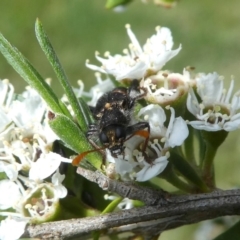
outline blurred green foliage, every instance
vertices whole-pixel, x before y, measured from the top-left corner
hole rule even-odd
[[[134,32],[141,44],[145,43],[146,39],[155,33],[155,27],[159,25],[169,27],[172,31],[176,49],[181,43],[183,48],[179,55],[170,61],[164,68],[180,73],[184,67],[189,65],[196,67],[196,72],[211,72],[216,71],[229,80],[231,75],[235,75],[236,90],[240,88],[240,32],[240,0],[226,1],[222,0],[214,1],[204,0],[200,1],[182,0],[174,9],[165,9],[154,5],[151,1],[146,5],[136,0],[128,6],[125,12],[118,13],[104,9],[105,1],[93,0],[60,0],[56,1],[44,0],[39,1],[27,0],[22,1],[6,0],[1,0],[0,7],[0,30],[6,38],[22,52],[45,78],[49,77],[53,79],[52,86],[60,97],[62,92],[53,71],[37,43],[34,32],[34,24],[37,17],[40,19],[72,84],[76,87],[76,80],[82,79],[85,83],[87,89],[96,82],[93,72],[85,67],[85,60],[90,59],[92,63],[96,63],[94,53],[97,49],[101,54],[109,50],[112,54],[121,53],[123,48],[127,47],[129,41],[124,27],[126,23],[130,23]],[[240,154],[240,140],[237,132],[231,134],[218,153],[216,160],[216,175],[219,188],[228,188],[239,185]],[[7,63],[5,59],[0,54],[0,78],[9,78],[18,91],[22,91],[26,84]],[[193,239],[193,231],[196,225],[189,227],[185,227],[163,233],[161,240],[168,239]]]

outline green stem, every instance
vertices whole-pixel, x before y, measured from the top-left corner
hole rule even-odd
[[[195,133],[198,140],[199,149],[198,152],[199,159],[197,160],[199,160],[199,164],[200,168],[202,168],[204,160],[204,158],[206,150],[206,143],[202,137],[201,131],[195,130]]]
[[[225,140],[228,134],[229,133],[223,130],[222,131],[212,132],[205,131],[201,131],[202,135],[202,139],[204,140],[206,145],[205,150],[205,152],[202,164],[203,176],[203,178],[205,182],[210,188],[214,188],[215,186],[214,171],[214,167],[213,165],[215,156],[218,148]]]
[[[119,197],[114,200],[103,210],[101,214],[104,214],[113,212],[114,210],[123,199],[123,197]]]
[[[117,206],[123,199],[122,197],[119,197],[117,198],[110,203],[103,211],[101,214],[104,214],[113,212],[114,210]],[[100,236],[101,232],[100,231],[96,231],[92,233],[93,239],[94,240],[98,240]]]
[[[202,192],[208,192],[209,190],[207,186],[190,163],[180,156],[173,151],[171,151],[169,160],[173,165],[178,172],[181,173],[184,178],[191,183],[195,185],[198,189],[199,192],[199,190]]]
[[[169,163],[167,167],[164,171],[160,176],[160,177],[164,179],[170,183],[177,188],[184,192],[191,193],[193,192],[193,187],[190,185],[184,182],[177,176],[173,170],[171,163]]]
[[[189,134],[187,138],[184,143],[184,148],[186,159],[189,162],[194,163],[192,164],[196,165],[196,162],[194,154],[194,129],[190,127],[189,130]]]
[[[217,149],[212,146],[211,144],[207,144],[206,146],[206,150],[205,155],[203,162],[203,176],[204,180],[209,187],[213,188],[215,187],[214,172],[213,163],[215,155],[216,155]]]

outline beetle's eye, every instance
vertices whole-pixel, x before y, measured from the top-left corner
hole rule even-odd
[[[104,144],[106,143],[110,143],[109,142],[108,136],[105,134],[106,133],[102,131],[99,136],[100,141]]]
[[[127,137],[126,136],[125,128],[123,127],[117,126],[119,127],[116,127],[115,131],[115,135],[116,139],[123,138]]]

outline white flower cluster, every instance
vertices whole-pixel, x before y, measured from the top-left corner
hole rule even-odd
[[[131,30],[130,25],[127,24],[126,27],[128,35],[131,41],[129,45],[129,49],[124,49],[124,55],[119,55],[111,56],[109,52],[105,53],[106,59],[100,57],[97,52],[96,55],[97,60],[101,62],[103,66],[99,67],[89,64],[89,61],[86,62],[86,66],[96,71],[107,74],[112,74],[117,80],[130,79],[140,79],[148,75],[153,72],[155,73],[159,71],[169,60],[178,54],[181,49],[181,45],[177,50],[172,50],[173,42],[171,32],[168,28],[162,27],[163,28],[157,27],[156,30],[157,33],[147,40],[143,47],[141,47],[137,39]]]
[[[216,73],[212,74],[203,74],[196,78],[197,93],[201,100],[199,101],[195,92],[191,88],[188,95],[187,104],[188,109],[196,118],[196,120],[189,122],[190,125],[197,129],[209,131],[220,131],[218,130],[233,131],[240,128],[240,91],[236,92],[233,96],[234,82],[232,78],[230,85],[229,90],[224,89],[224,83],[223,78]]]
[[[145,154],[139,149],[143,139],[138,140],[139,136],[128,140],[125,144],[125,154],[124,158],[113,158],[107,150],[107,160],[112,163],[115,163],[115,169],[122,179],[130,180],[144,181],[148,180],[158,175],[164,170],[167,165],[169,156],[169,148],[173,148],[176,146],[181,146],[189,134],[187,124],[199,130],[212,131],[220,131],[218,130],[232,131],[240,127],[240,110],[239,91],[232,96],[234,81],[233,79],[227,92],[223,87],[223,79],[216,73],[206,75],[200,74],[194,76],[187,68],[183,70],[183,74],[170,72],[162,70],[162,67],[172,58],[180,52],[181,46],[172,51],[173,43],[171,32],[167,27],[156,27],[156,34],[149,38],[142,48],[130,26],[126,25],[127,33],[131,42],[128,49],[123,50],[123,55],[120,54],[112,55],[108,52],[104,54],[106,58],[99,57],[99,53],[96,53],[96,58],[101,64],[101,66],[91,65],[87,59],[86,66],[93,70],[107,75],[111,75],[117,80],[124,82],[139,78],[141,87],[147,90],[145,99],[150,105],[141,109],[138,114],[135,121],[148,121],[150,125],[150,142]],[[101,94],[105,92],[104,81],[97,85],[98,95],[91,90],[92,96],[91,104],[94,104]],[[170,119],[166,126],[166,116],[164,108],[170,109]],[[185,113],[187,110],[193,115],[191,120],[187,119]],[[175,110],[179,115],[175,119]],[[105,83],[109,83],[109,78]]]
[[[23,94],[19,95],[14,94],[14,89],[7,79],[0,81],[0,193],[0,217],[4,216],[8,217],[0,223],[0,240],[11,239],[17,239],[23,234],[25,226],[28,222],[42,222],[48,219],[55,213],[59,198],[65,197],[67,193],[66,188],[61,184],[64,178],[57,169],[62,161],[70,161],[63,158],[58,154],[51,152],[52,142],[58,138],[48,126],[45,120],[46,108],[45,104],[39,95],[35,90],[28,88]],[[51,176],[51,182],[47,182],[45,179]]]
[[[223,88],[223,78],[216,73],[192,75],[187,69],[183,69],[183,74],[165,71],[161,68],[172,58],[180,52],[181,46],[174,50],[171,32],[167,27],[156,27],[156,34],[149,38],[142,48],[128,24],[126,28],[131,42],[128,49],[123,50],[123,55],[118,54],[113,56],[109,52],[105,54],[106,58],[101,58],[97,52],[96,59],[101,63],[101,67],[90,64],[88,60],[86,66],[97,72],[96,76],[98,84],[92,87],[89,92],[85,92],[83,82],[79,81],[79,88],[74,90],[77,97],[89,98],[88,105],[95,106],[100,96],[113,89],[114,85],[109,76],[112,75],[116,80],[129,83],[133,79],[139,79],[141,89],[145,89],[146,93],[144,97],[148,105],[141,108],[136,114],[132,113],[132,124],[141,121],[149,121],[150,131],[148,145],[143,153],[142,146],[144,141],[143,137],[135,136],[125,141],[124,157],[120,156],[114,159],[106,149],[108,166],[105,171],[116,178],[116,173],[124,180],[146,181],[162,173],[168,164],[171,149],[182,145],[189,134],[188,127],[206,131],[232,131],[240,128],[240,92],[233,94],[234,80],[232,80],[228,91]],[[0,217],[6,217],[0,224],[0,240],[18,239],[22,234],[27,223],[42,222],[46,221],[55,213],[60,199],[67,195],[67,189],[61,184],[65,176],[60,174],[58,170],[61,162],[71,162],[71,160],[62,157],[55,153],[51,152],[53,142],[58,138],[49,127],[46,121],[46,106],[42,99],[33,89],[29,88],[21,95],[14,94],[14,89],[8,80],[2,80],[0,86]],[[63,96],[62,100],[73,114],[67,99]],[[100,73],[106,74],[108,79],[102,80]],[[114,165],[114,170],[109,169]]]

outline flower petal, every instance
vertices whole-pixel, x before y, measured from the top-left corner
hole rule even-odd
[[[17,184],[7,179],[0,181],[0,194],[1,192],[0,199],[0,209],[7,209],[13,207],[17,201],[21,198],[21,194],[19,190],[19,188]]]
[[[168,163],[167,157],[166,156],[162,156],[162,157],[157,158],[152,165],[145,163],[145,165],[143,169],[136,174],[136,181],[137,181],[141,182],[146,181],[160,174],[166,167]]]
[[[240,128],[240,113],[239,113],[235,115],[234,116],[231,120],[231,121],[225,123],[223,129],[226,131],[232,131],[236,130]]]
[[[185,121],[182,117],[179,117],[175,119],[172,127],[172,130],[167,141],[167,145],[173,148],[173,147],[182,145],[182,144],[187,137],[188,137],[189,131],[187,125]]]
[[[6,163],[8,162],[0,161],[0,172],[5,172],[7,176],[10,180],[15,181],[17,179],[18,173],[18,163],[12,164]]]
[[[18,240],[24,232],[26,225],[28,222],[28,220],[22,219],[16,219],[8,217],[0,222],[0,239],[3,240]]]
[[[187,124],[191,125],[194,128],[199,130],[212,131],[217,131],[222,130],[222,126],[221,128],[220,126],[216,124],[212,124],[204,121],[192,121]]]
[[[151,104],[145,107],[144,107],[139,111],[138,116],[142,118],[146,121],[149,121],[151,132],[151,137],[153,137],[166,134],[163,131],[166,129],[162,127],[164,126],[163,125],[166,120],[166,116],[164,111],[163,108],[156,104]]]
[[[42,153],[39,159],[35,162],[33,162],[31,168],[29,172],[29,179],[36,180],[34,181],[42,180],[48,177],[57,170],[57,169],[60,165],[61,161],[63,161],[67,159],[60,156],[61,155],[52,152],[48,152],[50,153],[44,154]]]
[[[213,102],[220,101],[221,96],[223,92],[223,81],[215,71],[214,73],[210,73],[206,75],[202,75],[201,77],[197,79],[197,91],[200,96],[205,104],[212,104]]]

